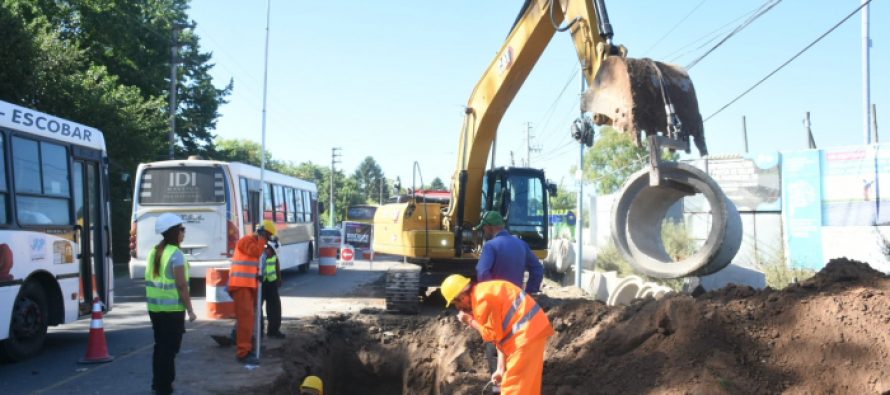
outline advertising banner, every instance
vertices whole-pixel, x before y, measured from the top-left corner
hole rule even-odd
[[[718,184],[726,195],[736,206],[740,212],[747,212],[756,211],[760,212],[769,211],[777,212],[781,210],[780,156],[778,152],[769,154],[747,155],[735,158],[728,158],[706,159],[705,167],[708,173]]]
[[[890,149],[878,145],[825,149],[822,155],[823,182],[822,187],[823,209],[822,217],[824,226],[880,226],[890,224],[890,206],[884,203],[890,200],[890,189],[881,188],[882,184],[890,186],[886,181],[890,175]]]
[[[355,254],[360,257],[368,254],[372,251],[371,242],[373,238],[373,225],[368,223],[345,221],[343,221],[344,237],[343,243],[351,245],[356,249]]]
[[[822,223],[822,183],[820,167],[820,151],[813,150],[783,152],[781,164],[783,177],[782,187],[784,196],[782,207],[784,230],[787,242],[786,256],[792,266],[818,269],[824,266],[822,247],[821,227]]]

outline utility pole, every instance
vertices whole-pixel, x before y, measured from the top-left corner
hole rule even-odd
[[[862,58],[862,76],[863,104],[864,116],[863,121],[865,144],[871,144],[871,122],[870,118],[871,114],[870,87],[870,50],[869,23],[869,9],[868,0],[862,0],[861,3],[863,6],[861,12],[861,30],[862,40],[861,44]]]
[[[169,160],[174,159],[175,131],[176,123],[177,94],[178,70],[177,72],[179,41],[179,31],[181,27],[174,23],[172,31],[171,54],[171,67],[170,82],[169,105],[169,121],[170,125],[169,138]]]
[[[331,173],[330,192],[330,203],[329,220],[330,218],[329,226],[333,227],[335,222],[334,207],[334,185],[335,165],[340,163],[339,159],[341,156],[340,152],[342,149],[338,147],[332,147]]]
[[[540,147],[533,147],[530,140],[534,137],[531,135],[532,123],[527,121],[526,126],[527,153],[525,165],[527,167],[531,167],[530,158],[530,152],[536,152],[536,153],[541,151]]]
[[[743,134],[744,148],[744,152],[747,154],[749,151],[748,143],[748,139],[746,123],[746,117],[742,115],[742,128]]]
[[[806,129],[807,135],[807,141],[809,149],[815,149],[817,148],[812,132],[811,128],[810,113],[811,112],[807,111],[805,116],[804,123]]]
[[[872,103],[872,128],[874,132],[874,142],[875,144],[879,143],[878,127],[877,118],[876,108],[876,104]]]

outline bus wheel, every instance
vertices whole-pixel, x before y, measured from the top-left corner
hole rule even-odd
[[[41,350],[47,334],[48,310],[47,298],[44,292],[36,283],[28,282],[23,285],[18,294],[13,309],[9,337],[2,344],[2,350],[5,357],[11,361],[20,361],[34,356]]]
[[[309,269],[311,263],[313,252],[313,246],[310,244],[306,254],[306,263],[298,266],[298,272],[301,273],[307,273]]]

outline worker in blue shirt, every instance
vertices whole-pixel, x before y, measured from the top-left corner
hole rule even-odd
[[[529,271],[529,278],[524,288],[526,293],[538,293],[543,279],[543,266],[539,259],[535,256],[526,242],[512,235],[504,228],[505,222],[501,214],[496,211],[485,212],[480,222],[474,229],[483,231],[485,241],[482,252],[476,267],[478,282],[493,280],[507,280],[522,289],[525,271]],[[485,350],[485,356],[489,363],[489,373],[493,373],[497,368],[499,352],[493,343],[486,343]],[[500,394],[500,387],[495,383],[492,387],[492,392]]]
[[[474,229],[482,229],[486,241],[476,267],[478,282],[493,280],[503,280],[508,281],[523,289],[524,274],[528,270],[529,278],[524,288],[526,293],[539,293],[543,275],[543,265],[531,250],[526,242],[512,235],[504,229],[505,223],[503,217],[497,211],[488,211],[483,216],[479,224]]]

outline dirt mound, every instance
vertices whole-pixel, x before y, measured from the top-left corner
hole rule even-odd
[[[538,297],[557,333],[551,338],[545,363],[543,394],[657,394],[880,393],[890,390],[890,322],[890,279],[860,262],[834,259],[814,278],[779,291],[732,286],[694,298],[686,295],[670,295],[660,300],[639,300],[626,307],[610,307],[589,299],[542,296]],[[270,393],[292,393],[302,378],[309,373],[323,376],[329,394],[479,394],[489,377],[480,336],[457,323],[451,310],[416,316],[398,316],[370,310],[359,314],[316,320],[291,329],[285,351],[287,376],[278,381]]]

